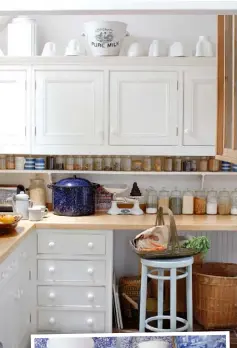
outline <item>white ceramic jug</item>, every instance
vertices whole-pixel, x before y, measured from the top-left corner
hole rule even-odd
[[[22,215],[22,219],[23,219],[27,220],[29,216],[28,208],[32,207],[33,203],[34,202],[30,201],[29,196],[22,191],[18,194],[13,196],[12,199],[13,211],[15,214],[19,214]]]
[[[156,339],[158,340],[152,340],[148,341],[140,342],[138,345],[139,348],[169,348],[169,342],[162,340]]]
[[[57,336],[59,337],[54,337],[50,338],[47,344],[47,348],[93,348],[94,346],[94,342],[92,338],[88,337],[63,337]]]

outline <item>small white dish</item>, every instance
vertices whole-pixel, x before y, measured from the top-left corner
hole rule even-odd
[[[75,56],[80,55],[80,44],[78,40],[74,39],[73,39],[71,40],[70,40],[67,47],[66,48],[65,52],[65,56]]]
[[[153,40],[151,44],[150,45],[149,49],[148,56],[159,57],[160,55],[160,45],[158,40]]]
[[[43,50],[41,55],[44,56],[56,56],[56,44],[53,42],[47,42],[44,46]]]
[[[38,206],[34,206],[28,209],[29,215],[29,220],[32,221],[41,221],[45,215],[45,211],[44,213],[42,209],[40,206],[36,207]]]
[[[136,42],[132,43],[129,47],[127,55],[130,57],[138,57],[145,56],[145,52],[143,47],[142,44],[138,43],[139,42]]]
[[[175,42],[170,46],[169,51],[169,56],[172,57],[184,57],[184,50],[183,46],[181,42]]]

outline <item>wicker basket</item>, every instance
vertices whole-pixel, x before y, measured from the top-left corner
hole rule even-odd
[[[202,265],[194,265],[193,270],[193,285],[194,307],[194,315],[196,320],[206,329],[229,328],[237,326],[237,264],[217,263],[205,263]]]

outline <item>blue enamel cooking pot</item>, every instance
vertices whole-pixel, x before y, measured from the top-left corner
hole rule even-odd
[[[90,181],[75,176],[72,178],[63,179],[54,184],[47,185],[52,189],[52,194],[53,210],[55,215],[68,216],[84,216],[93,215],[95,212],[95,190],[99,185],[91,183]]]

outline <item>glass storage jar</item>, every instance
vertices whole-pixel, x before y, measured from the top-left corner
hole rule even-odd
[[[93,171],[93,158],[91,156],[87,156],[85,157],[84,166],[84,170],[89,171]]]
[[[155,157],[154,162],[154,170],[158,172],[162,171],[162,158],[158,157]]]
[[[40,205],[45,206],[46,204],[46,191],[44,179],[36,178],[30,180],[29,195],[32,202],[36,205]]]
[[[237,189],[235,189],[231,194],[231,215],[237,215]]]
[[[206,214],[206,192],[202,190],[195,192],[194,203],[194,214],[198,215],[202,215]]]
[[[68,156],[67,158],[66,156],[66,170],[72,171],[74,168],[74,158],[72,156]]]
[[[159,192],[159,207],[163,207],[164,208],[164,212],[166,213],[168,208],[169,208],[169,191],[166,190],[164,186]]]
[[[115,156],[113,159],[113,170],[116,171],[121,171],[121,157],[119,156]]]
[[[221,215],[229,215],[231,210],[231,201],[229,192],[225,189],[223,189],[223,190],[219,192],[218,201],[218,214]]]
[[[57,156],[56,159],[56,169],[59,170],[64,170],[64,158],[61,156]]]
[[[165,157],[164,166],[164,170],[168,172],[171,172],[172,170],[173,165],[172,167],[173,162],[172,164],[173,161],[171,157],[167,157],[166,159]]]
[[[94,170],[97,171],[102,171],[103,169],[103,160],[101,156],[96,156],[94,159]]]
[[[143,169],[143,161],[141,160],[134,160],[133,159],[132,164],[133,171],[142,171]]]
[[[76,156],[74,160],[74,170],[82,171],[83,169],[83,157],[81,156]]]
[[[192,169],[192,162],[190,158],[191,157],[186,157],[184,161],[183,162],[183,171],[190,172]]]
[[[174,171],[178,172],[182,171],[182,159],[180,157],[176,157],[174,160]]]
[[[158,199],[157,192],[154,188],[150,187],[149,187],[147,191],[148,195],[147,195],[146,212],[148,214],[153,214],[157,213]]]
[[[192,215],[194,211],[194,192],[188,189],[184,192],[183,196],[182,207],[182,214],[187,215]]]
[[[9,155],[9,156],[6,157],[6,168],[10,170],[16,169],[15,168],[15,160],[14,156]]]
[[[216,172],[220,170],[220,161],[214,158],[210,158],[208,161],[208,170],[212,172]]]
[[[218,204],[217,193],[215,190],[210,190],[207,195],[207,214],[210,215],[216,215],[217,213],[217,208]]]
[[[122,170],[125,171],[131,171],[132,167],[132,163],[131,156],[124,156],[122,159]]]
[[[143,167],[144,171],[151,171],[152,167],[151,157],[149,156],[145,156],[144,159],[143,163]]]
[[[0,157],[0,170],[5,170],[6,168],[6,156],[2,155]]]
[[[182,214],[182,196],[180,191],[175,188],[175,190],[171,192],[169,203],[170,210],[172,211],[174,215],[178,215]]]
[[[200,161],[199,162],[199,171],[204,172],[206,172],[208,169],[208,162],[207,157],[201,157]]]
[[[112,171],[113,167],[112,169],[112,158],[109,156],[105,156],[104,159],[104,170],[107,171]]]

